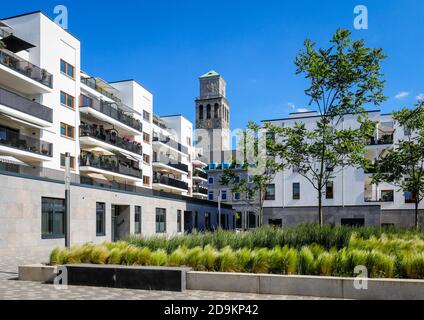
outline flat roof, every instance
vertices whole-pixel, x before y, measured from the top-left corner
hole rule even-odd
[[[291,118],[291,117],[275,119],[263,120],[260,121],[262,122],[266,122],[279,121],[296,120],[300,119],[315,118],[322,117],[319,115],[309,115],[311,116],[299,117]],[[371,110],[369,111],[364,111],[367,113],[381,112],[381,110]],[[353,113],[347,113],[343,115],[350,115]],[[307,114],[306,111],[305,114]]]

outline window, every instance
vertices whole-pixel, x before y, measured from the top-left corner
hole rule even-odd
[[[74,79],[75,78],[75,74],[74,67],[68,63],[63,60],[61,60],[60,63],[60,69],[62,73]]]
[[[199,219],[198,215],[199,217],[198,211],[195,211],[194,218],[195,218],[194,221],[194,227],[197,231],[199,229],[199,225],[198,221],[199,223],[198,219],[199,221],[198,217]]]
[[[142,210],[141,206],[135,206],[134,219],[134,233],[137,234],[141,234],[141,226]]]
[[[334,182],[332,181],[328,181],[326,185],[326,199],[334,199]]]
[[[293,183],[293,200],[300,200],[300,183]]]
[[[150,143],[150,135],[147,133],[143,133],[143,141],[147,143]]]
[[[148,176],[143,176],[143,183],[145,186],[149,186],[150,184],[150,177]]]
[[[242,212],[236,212],[235,215],[235,228],[237,229],[241,229],[242,227]]]
[[[211,219],[211,214],[210,212],[206,212],[205,215],[205,229],[209,231],[210,230],[212,230]]]
[[[75,132],[74,127],[71,126],[64,123],[61,123],[61,129],[60,131],[62,136],[74,139],[75,135]]]
[[[65,234],[65,201],[62,199],[46,198],[42,197],[42,238],[45,239],[64,238]]]
[[[381,201],[386,202],[393,202],[394,200],[394,190],[382,190],[381,193]]]
[[[207,107],[207,119],[210,119],[211,117],[211,105],[208,104]]]
[[[177,232],[182,232],[182,212],[181,210],[177,210]]]
[[[223,201],[227,201],[227,190],[222,190],[221,193],[221,200]]]
[[[60,163],[61,167],[63,167],[64,168],[66,164],[65,159],[66,161],[66,157],[65,154],[61,154],[60,157],[61,157],[60,159]],[[72,157],[71,155],[70,160],[70,165],[71,169],[75,169],[75,157]]]
[[[213,191],[209,191],[208,194],[208,199],[209,201],[213,201],[214,199],[214,192]]]
[[[93,105],[93,99],[91,97],[81,94],[80,97],[80,107],[92,107]]]
[[[275,200],[275,184],[271,184],[267,186],[265,196],[265,200]]]
[[[415,203],[415,196],[413,192],[405,192],[405,203]]]
[[[253,183],[253,176],[249,174],[248,177],[248,183]]]
[[[187,145],[190,146],[191,146],[191,138],[189,137],[187,137]]]
[[[234,181],[234,183],[238,184],[239,182],[240,184],[240,176],[235,176]]]
[[[215,119],[219,118],[219,105],[217,104],[215,104],[214,109],[214,117]]]
[[[404,132],[404,135],[407,136],[411,136],[412,131],[409,127],[405,127],[403,128]]]
[[[235,192],[234,194],[233,192],[233,200],[238,201],[241,199],[240,194],[239,192]]]
[[[144,110],[143,111],[143,119],[146,121],[150,122],[150,113]]]
[[[269,225],[271,226],[278,227],[282,227],[282,219],[269,219]]]
[[[75,98],[72,96],[62,91],[60,93],[60,103],[65,106],[69,107],[73,109],[75,108]]]
[[[208,179],[208,183],[209,185],[213,185],[214,183],[214,177],[209,177]]]
[[[156,208],[156,233],[165,233],[166,231],[166,209],[160,208]]]
[[[143,154],[143,161],[148,164],[150,164],[150,156],[146,154]]]
[[[96,236],[105,236],[105,221],[106,211],[106,207],[105,203],[98,203],[100,202],[96,203]]]
[[[203,105],[200,105],[199,108],[199,120],[203,120],[204,116],[204,110]]]

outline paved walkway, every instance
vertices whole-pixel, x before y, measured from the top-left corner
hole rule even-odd
[[[17,280],[18,275],[17,271],[18,265],[36,263],[37,261],[13,257],[0,257],[0,300],[100,300],[258,300],[307,300],[311,299],[318,300],[319,298],[302,297],[294,296],[272,295],[247,294],[237,293],[201,291],[188,290],[182,293],[178,292],[152,291],[121,289],[94,287],[68,286],[68,290],[58,290],[52,285],[33,282],[26,282]]]

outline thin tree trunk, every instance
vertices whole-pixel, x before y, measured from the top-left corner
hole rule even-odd
[[[415,227],[418,231],[420,227],[419,222],[419,202],[417,201],[415,201]]]
[[[322,198],[322,194],[321,190],[319,190],[318,201],[318,206],[319,222],[320,226],[323,226],[323,215]]]

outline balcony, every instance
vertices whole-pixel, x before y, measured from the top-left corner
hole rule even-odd
[[[36,102],[30,100],[17,94],[2,88],[0,88],[0,105],[3,105],[14,110],[39,119],[47,122],[52,123],[53,111],[49,108]],[[23,120],[29,120],[28,118]]]
[[[193,189],[193,194],[199,194],[204,196],[208,196],[208,189],[206,187],[198,186],[194,186]]]
[[[153,142],[156,142],[161,143],[174,149],[185,154],[188,154],[188,148],[185,146],[172,139],[171,138],[160,133],[156,133],[156,131],[153,135]]]
[[[394,143],[394,135],[392,134],[390,135],[384,135],[378,139],[372,138],[369,143],[370,146],[383,145],[390,145]]]
[[[0,127],[0,145],[2,152],[16,156],[23,156],[29,160],[38,159],[42,160],[46,158],[46,157],[51,158],[53,154],[53,146],[52,144],[33,137],[29,137],[21,134],[19,132],[15,131],[2,127]],[[30,156],[32,155],[36,157]]]
[[[364,201],[367,202],[394,202],[394,190],[370,190],[373,188],[370,186],[366,186],[365,192],[364,195]]]
[[[113,100],[117,103],[121,103],[121,99],[120,99],[113,94],[114,93],[109,92],[98,85],[98,83],[97,79],[93,78],[85,78],[81,77],[81,82],[91,88],[105,96]]]
[[[80,167],[90,167],[109,172],[117,174],[136,178],[138,180],[143,178],[142,170],[132,167],[129,163],[124,163],[114,157],[102,156],[95,156],[92,154],[82,154],[80,157]]]
[[[198,169],[196,169],[193,175],[193,179],[198,178],[202,180],[207,181],[208,177],[207,173],[204,172]]]
[[[143,126],[141,122],[133,117],[128,115],[123,111],[119,109],[116,105],[103,101],[93,100],[89,103],[80,105],[80,108],[88,108],[96,111],[117,121],[118,122],[123,124],[137,131],[138,135],[143,132]]]
[[[182,172],[186,174],[187,174],[189,170],[188,165],[182,163],[161,154],[162,155],[154,155],[153,162],[154,165],[161,167],[172,167],[170,168],[175,169],[179,172]]]
[[[114,147],[123,149],[132,152],[141,156],[143,155],[143,150],[142,145],[134,141],[129,141],[118,136],[116,130],[107,130],[103,128],[103,126],[92,125],[86,124],[82,124],[80,127],[80,139],[84,141],[84,137],[94,138],[95,139],[106,143]]]
[[[53,88],[53,78],[52,74],[41,68],[29,62],[15,54],[5,49],[0,49],[0,64],[30,79],[51,89]]]
[[[171,187],[173,190],[173,188],[182,190],[187,191],[188,191],[188,184],[182,181],[171,178],[163,175],[157,174],[155,174],[153,180],[153,184],[158,184]]]

